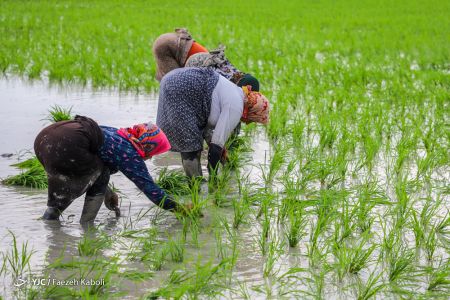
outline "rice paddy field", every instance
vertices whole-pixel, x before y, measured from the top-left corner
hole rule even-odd
[[[93,228],[84,228],[78,224],[83,199],[76,200],[59,224],[39,220],[46,206],[46,189],[0,186],[0,299],[216,299],[448,299],[450,295],[450,17],[450,1],[264,1],[0,1],[0,58],[1,140],[0,176],[4,179],[22,172],[9,165],[19,162],[23,149],[30,149],[49,109],[63,107],[113,126],[125,126],[146,118],[156,119],[158,85],[151,46],[156,37],[177,27],[187,27],[197,41],[211,49],[224,43],[227,56],[236,67],[257,77],[272,107],[268,126],[245,125],[230,154],[230,162],[211,182],[196,182],[190,187],[181,174],[179,155],[170,152],[148,163],[152,176],[182,202],[195,204],[191,215],[174,215],[157,209],[121,174],[111,178],[121,197],[123,216],[117,219],[103,207]]]

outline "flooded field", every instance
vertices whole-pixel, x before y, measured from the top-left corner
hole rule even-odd
[[[20,172],[10,165],[31,157],[34,139],[38,132],[50,122],[46,119],[49,109],[55,105],[72,109],[73,113],[93,117],[99,124],[117,127],[124,127],[151,120],[156,121],[157,95],[153,94],[140,95],[130,94],[122,94],[112,91],[92,91],[74,88],[49,87],[43,82],[26,83],[20,79],[0,80],[0,91],[3,108],[0,113],[3,125],[1,131],[3,137],[0,148],[0,175],[2,179]],[[30,266],[33,275],[27,275],[28,286],[32,286],[32,279],[43,279],[45,267],[53,263],[63,253],[69,258],[78,256],[78,246],[85,235],[94,239],[100,232],[89,232],[78,223],[84,199],[77,199],[65,212],[61,222],[44,221],[40,219],[46,207],[46,190],[0,185],[0,249],[6,252],[12,249],[13,233],[19,245],[26,243],[31,254]],[[170,213],[161,213],[130,181],[121,174],[114,174],[110,180],[121,192],[122,218],[116,219],[113,213],[103,207],[97,216],[95,225],[103,232],[112,237],[116,234],[129,230],[155,230],[158,234],[158,240],[167,241],[168,237],[178,234],[182,231],[182,224]],[[168,274],[168,270],[163,270],[158,273],[153,274],[147,282],[138,284],[139,290],[131,280],[120,280],[112,284],[116,289],[126,291],[127,298],[142,296],[148,290],[158,287]],[[179,154],[169,152],[154,158],[146,163],[154,179],[161,168],[181,169]],[[133,247],[133,242],[125,239],[110,249],[102,249],[101,257],[105,258],[118,256],[124,262],[124,268],[137,269],[143,271],[143,267],[127,259],[128,247]],[[201,247],[193,247],[187,250],[187,257],[192,256],[189,260],[195,261],[199,255],[207,260],[213,257],[211,247],[214,243],[214,235],[210,232],[200,237]],[[18,289],[14,289],[17,278],[12,282],[11,276],[1,276],[2,295],[8,298],[14,296],[20,298],[27,294]],[[267,140],[261,139],[254,144],[262,154],[252,157],[256,165],[264,164],[265,154],[268,150]],[[242,265],[242,276],[256,280],[261,280],[256,263]],[[63,270],[46,277],[52,280],[61,280],[72,274]],[[206,213],[201,222],[207,226],[212,222],[210,214]],[[255,179],[260,175],[250,167],[249,171]],[[225,216],[231,212],[226,209],[222,212]]]
[[[185,202],[200,201],[203,214],[200,218],[178,218],[157,208],[140,193],[138,189],[121,174],[113,175],[111,180],[120,191],[122,216],[117,219],[104,206],[99,212],[93,229],[84,228],[78,223],[83,203],[79,198],[65,211],[61,223],[40,220],[46,206],[46,191],[0,185],[0,244],[3,262],[1,277],[2,295],[6,298],[110,298],[133,299],[149,297],[177,298],[183,296],[223,298],[361,298],[371,293],[388,296],[399,293],[443,296],[446,292],[445,278],[448,274],[448,200],[449,169],[445,166],[431,170],[422,183],[415,175],[420,171],[415,164],[407,164],[408,175],[392,183],[391,170],[398,159],[382,149],[370,168],[361,168],[358,154],[349,159],[345,167],[349,175],[338,178],[335,171],[320,170],[311,178],[312,170],[297,165],[306,154],[283,150],[283,145],[275,141],[271,144],[264,133],[256,128],[244,129],[243,134],[253,150],[239,154],[239,167],[228,174],[224,170],[218,187],[211,191],[205,181],[199,192],[178,199]],[[49,122],[44,120],[51,106],[72,107],[73,113],[90,116],[101,124],[119,127],[156,119],[157,94],[122,94],[112,91],[92,91],[74,88],[49,87],[46,83],[37,82],[30,84],[17,79],[0,81],[3,108],[0,113],[2,138],[0,165],[0,177],[4,178],[18,172],[11,164],[28,157],[36,134]],[[155,179],[162,168],[181,169],[177,153],[166,153],[146,163]],[[321,140],[313,135],[304,150],[320,146]],[[313,158],[325,166],[334,162]]]

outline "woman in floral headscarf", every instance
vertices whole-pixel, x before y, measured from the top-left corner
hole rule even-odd
[[[269,102],[261,93],[252,91],[250,85],[240,88],[209,68],[180,68],[172,71],[165,75],[161,82],[157,118],[157,124],[165,132],[172,147],[172,151],[180,152],[184,169],[187,176],[202,176],[202,171],[200,161],[201,152],[203,148],[203,140],[212,128],[213,132],[210,140],[206,139],[209,145],[208,158],[208,168],[210,172],[216,169],[218,163],[226,152],[225,145],[228,138],[238,124],[242,121],[246,123],[255,122],[267,125],[269,114]]]
[[[108,188],[110,175],[120,171],[138,187],[150,200],[163,209],[173,211],[182,208],[169,197],[153,180],[149,173],[144,161],[154,156],[170,150],[170,145],[163,131],[155,125],[150,123],[136,125],[129,128],[118,128],[100,126],[92,119],[77,115],[74,120],[57,122],[43,129],[36,138],[34,146],[36,156],[45,168],[48,179],[48,196],[47,209],[42,218],[49,220],[56,220],[67,207],[78,197],[86,193],[84,205],[80,221],[82,223],[89,222],[94,220],[103,202],[107,208],[116,212],[116,216],[120,216],[117,195]]]

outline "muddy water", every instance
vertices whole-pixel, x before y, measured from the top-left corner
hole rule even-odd
[[[157,94],[123,94],[113,91],[94,91],[77,88],[50,87],[45,83],[40,82],[30,83],[17,79],[4,80],[0,81],[0,122],[0,154],[13,154],[9,157],[0,157],[0,178],[18,174],[17,170],[10,165],[29,156],[33,146],[34,138],[40,130],[50,123],[46,120],[50,107],[56,105],[66,108],[72,107],[72,113],[93,117],[99,124],[117,127],[123,127],[138,123],[156,120],[157,102]],[[27,242],[29,250],[34,250],[31,261],[31,269],[37,272],[53,260],[65,249],[67,255],[78,255],[76,246],[85,232],[78,222],[83,203],[81,198],[74,201],[64,214],[65,218],[61,223],[47,222],[39,219],[46,207],[46,191],[0,185],[0,249],[4,252],[11,248],[12,240],[11,232],[15,234],[19,244]],[[151,208],[153,204],[141,194],[137,188],[121,174],[116,174],[111,177],[111,181],[123,193],[122,204],[123,217],[118,220],[103,206],[96,219],[96,225],[103,225],[111,231],[119,231],[142,212]],[[248,248],[248,259],[237,267],[237,274],[250,281],[262,281],[262,276],[260,268],[261,263],[256,263],[251,254],[256,249]],[[172,169],[181,169],[179,157],[174,153],[166,153],[146,162],[153,177],[157,175],[159,169],[166,166]],[[253,147],[258,150],[252,154],[252,163],[256,166],[265,162],[269,145],[266,139],[260,136],[255,139]],[[192,248],[192,257],[196,256],[199,250],[204,252],[205,257],[211,257],[210,249],[214,248],[214,233],[201,233],[200,240],[201,248]],[[181,224],[169,213],[158,231],[181,231]],[[168,274],[162,270],[155,278],[144,284],[144,288],[151,288],[160,285],[160,281]],[[1,295],[10,295],[10,282],[5,278],[0,278]],[[143,291],[136,290],[132,284],[127,285],[129,297],[142,295]],[[255,182],[260,179],[257,166],[247,168]],[[148,221],[144,221],[134,227],[139,228],[149,226]],[[207,214],[202,222],[206,224],[212,220]],[[253,233],[248,231],[248,239],[253,241]],[[230,210],[221,212],[226,215]]]

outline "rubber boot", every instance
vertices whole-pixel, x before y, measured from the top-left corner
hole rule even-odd
[[[57,208],[53,207],[47,207],[46,211],[44,212],[43,219],[48,220],[58,220],[60,215],[61,215],[60,211]]]
[[[94,221],[101,206],[104,200],[105,196],[104,194],[98,194],[100,195],[90,196],[86,196],[82,213],[80,220],[80,223],[84,223]]]
[[[183,169],[184,169],[186,176],[187,176],[191,179],[198,177],[202,177],[202,172],[200,160],[201,156],[201,149],[200,151],[192,152],[183,152],[181,153]]]

